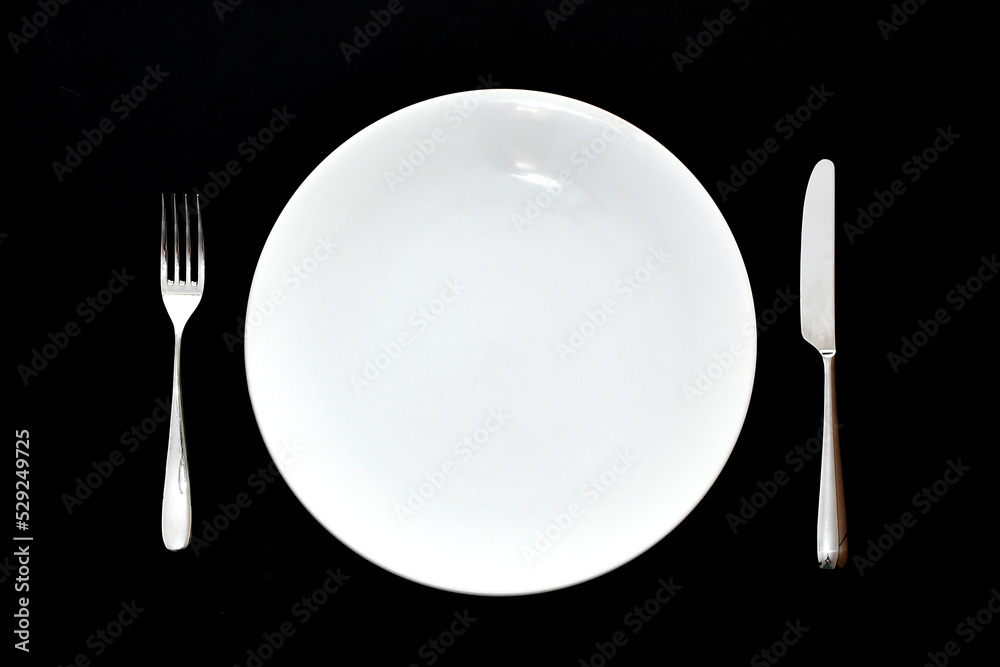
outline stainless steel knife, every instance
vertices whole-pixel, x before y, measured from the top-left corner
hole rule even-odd
[[[821,353],[824,369],[823,429],[817,531],[817,552],[819,565],[823,570],[841,567],[847,562],[847,533],[836,407],[834,360],[836,352],[834,283],[835,279],[835,170],[832,161],[824,159],[817,163],[812,172],[807,188],[803,211],[800,269],[800,293],[801,327],[803,337]]]

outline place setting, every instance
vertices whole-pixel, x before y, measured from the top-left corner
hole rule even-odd
[[[669,535],[703,499],[727,464],[752,404],[758,337],[754,295],[740,249],[713,198],[678,158],[642,129],[594,105],[546,92],[498,88],[439,96],[401,109],[357,132],[323,160],[298,188],[278,217],[260,253],[246,305],[245,346],[247,389],[260,434],[281,476],[316,522],[351,550],[389,572],[430,587],[473,595],[529,595],[585,583],[625,565]],[[810,176],[802,211],[800,311],[803,339],[820,351],[826,380],[806,389],[823,425],[816,526],[816,562],[821,569],[838,569],[847,563],[847,536],[834,381],[834,164],[822,159]],[[187,446],[199,450],[199,434],[185,432],[180,372],[181,333],[205,290],[206,257],[200,195],[161,197],[161,292],[175,331],[174,376],[162,510],[163,545],[174,552],[189,546],[199,495],[197,468],[189,480]],[[211,214],[203,224],[212,238]]]
[[[991,502],[989,351],[998,269],[991,223],[978,212],[989,199],[989,133],[975,95],[986,23],[958,6],[899,2],[857,8],[805,3],[631,4],[552,0],[494,4],[397,2],[260,4],[227,0],[187,5],[114,6],[34,0],[13,8],[7,27],[9,209],[0,228],[0,264],[7,269],[15,516],[0,574],[14,604],[10,626],[17,664],[104,666],[197,661],[227,667],[273,667],[342,661],[414,667],[461,665],[860,664],[971,665],[996,652],[997,582],[982,558],[995,540],[975,522]]]

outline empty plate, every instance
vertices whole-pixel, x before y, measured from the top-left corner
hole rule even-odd
[[[527,594],[573,585],[619,567],[661,540],[687,516],[714,483],[737,441],[750,399],[756,357],[756,330],[751,291],[741,255],[717,206],[685,166],[653,138],[610,113],[564,96],[520,90],[487,90],[448,95],[415,104],[374,123],[338,147],[301,185],[276,222],[259,260],[248,303],[245,348],[249,392],[262,436],[285,481],[313,516],[344,544],[385,569],[429,586],[475,594]]]

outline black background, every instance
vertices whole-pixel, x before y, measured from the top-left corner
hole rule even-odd
[[[977,7],[936,2],[870,3],[862,11],[834,2],[562,2],[565,20],[550,22],[559,0],[508,3],[410,2],[348,62],[341,47],[388,2],[241,4],[223,11],[213,2],[137,3],[71,0],[35,32],[24,26],[40,5],[19,0],[3,11],[7,41],[3,64],[7,187],[0,241],[10,391],[3,413],[11,453],[15,430],[30,430],[31,521],[30,534],[30,656],[15,650],[15,664],[139,664],[251,665],[264,636],[290,621],[296,630],[264,664],[377,664],[550,665],[604,664],[596,646],[622,630],[628,640],[606,664],[768,664],[759,652],[782,640],[787,621],[810,629],[782,654],[779,664],[923,664],[952,640],[960,650],[953,664],[993,664],[999,621],[970,636],[957,625],[984,608],[996,587],[993,447],[996,400],[992,327],[1000,281],[989,281],[962,307],[947,295],[995,257],[995,155],[985,118],[995,114],[995,75],[984,67],[991,19]],[[384,115],[433,96],[477,88],[485,78],[503,87],[543,90],[576,98],[614,112],[659,140],[692,170],[720,206],[743,253],[761,322],[754,394],[742,434],[725,471],[701,504],[670,536],[626,566],[588,583],[537,596],[488,598],[437,591],[389,574],[347,549],[310,517],[279,478],[263,487],[251,476],[270,462],[248,401],[241,345],[224,338],[237,332],[259,253],[278,214],[306,175],[344,140]],[[849,224],[898,178],[907,188],[861,235],[837,231],[838,393],[852,554],[873,559],[824,572],[813,562],[818,460],[794,472],[785,455],[814,436],[820,424],[822,364],[800,334],[797,304],[784,313],[767,312],[784,289],[797,294],[802,197],[811,168],[822,157],[836,162],[838,223]],[[167,430],[162,424],[132,452],[120,440],[170,396],[171,327],[158,292],[157,242],[160,192],[200,190],[233,159],[243,167],[204,209],[210,276],[204,299],[185,330],[184,385],[198,548],[172,554],[163,548],[158,525]],[[780,469],[791,478],[735,535],[726,518]],[[716,185],[771,136],[781,147],[735,191],[724,196]],[[670,578],[683,588],[636,633],[622,619]],[[305,624],[291,609],[338,568],[350,578]],[[284,108],[295,117],[250,163],[237,148]],[[117,449],[125,461],[69,513],[64,498]],[[960,137],[914,182],[902,165],[932,145],[941,128]],[[675,58],[727,7],[736,18],[679,72]],[[907,363],[893,367],[889,359],[940,308],[949,317]],[[21,368],[72,320],[81,332],[25,382]],[[791,137],[776,130],[777,121],[807,102],[812,85],[832,94]],[[105,117],[115,126],[70,173],[53,169]],[[111,103],[143,82],[146,66],[168,74],[125,119]],[[76,309],[107,286],[115,269],[135,277],[89,322]],[[971,468],[934,504],[915,506],[912,499],[958,461]],[[423,647],[465,610],[477,621],[440,656]],[[93,639],[132,601],[143,610],[112,644]],[[242,492],[253,500],[217,537],[204,527]],[[16,560],[12,541],[2,555],[5,609],[15,610]],[[898,540],[884,534],[908,510],[917,520]],[[879,24],[895,12],[908,20],[886,34]]]

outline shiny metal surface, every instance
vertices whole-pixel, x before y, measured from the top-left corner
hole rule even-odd
[[[817,558],[821,569],[832,569],[843,566],[847,560],[847,532],[837,417],[834,361],[836,353],[834,288],[835,276],[835,166],[830,160],[821,160],[814,168],[807,187],[803,212],[800,277],[801,326],[803,337],[821,353],[824,369],[823,427],[817,530]]]
[[[191,224],[187,195],[183,197],[183,213],[185,228],[184,275],[180,275],[180,246],[178,232],[177,196],[172,194],[170,202],[174,241],[172,250],[168,248],[167,221],[167,202],[165,196],[161,196],[161,225],[160,280],[163,301],[174,327],[174,351],[172,393],[169,427],[168,447],[162,506],[161,528],[164,545],[171,550],[181,550],[190,543],[192,518],[186,438],[183,416],[180,375],[180,352],[184,326],[200,302],[204,290],[205,262],[204,242],[199,197],[195,198],[197,225],[197,277],[192,276],[191,235]],[[168,270],[168,261],[173,265],[172,275]]]

